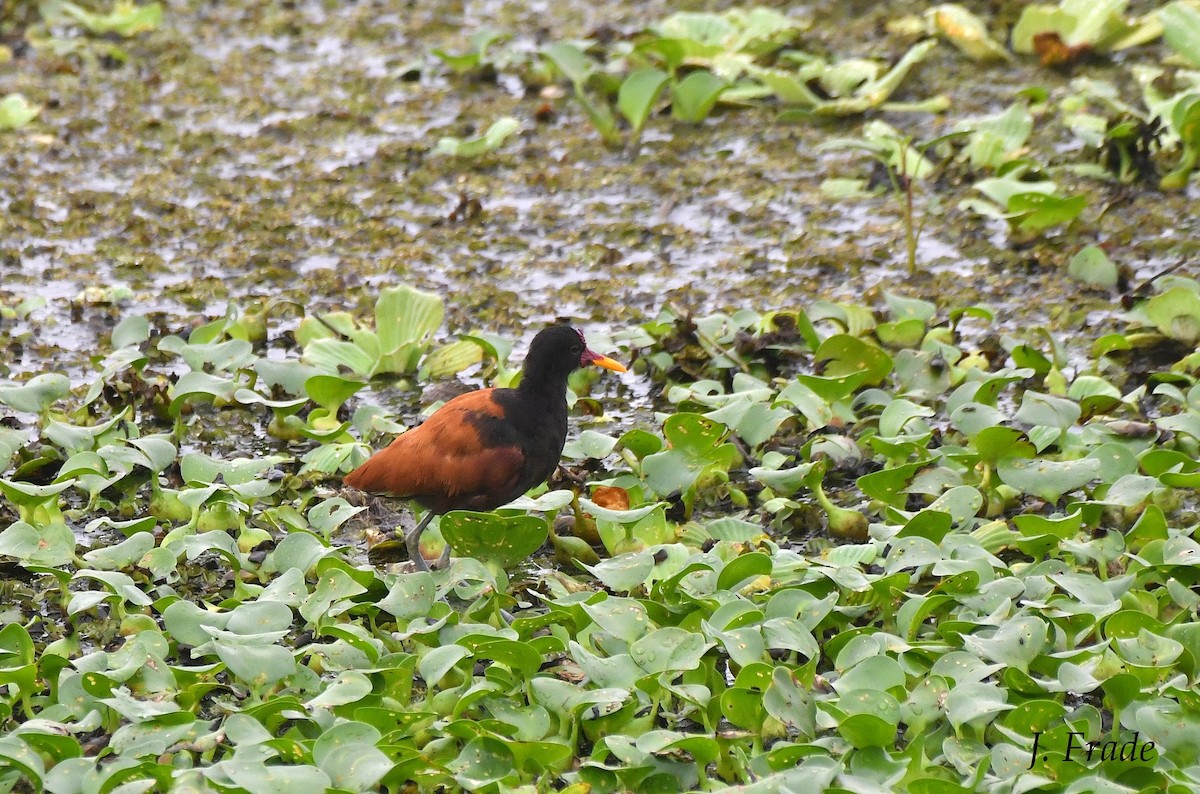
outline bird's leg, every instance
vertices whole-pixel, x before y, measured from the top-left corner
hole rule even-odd
[[[417,571],[430,571],[429,566],[421,553],[419,543],[420,537],[434,515],[433,511],[428,511],[417,525],[404,536],[410,559]]]
[[[448,543],[445,543],[443,551],[439,558],[431,567],[438,570],[445,568],[448,565],[451,553],[451,549]]]
[[[587,473],[574,470],[559,464],[552,475],[551,480],[552,484],[560,483],[564,483],[572,490],[577,492],[583,488],[587,482]]]

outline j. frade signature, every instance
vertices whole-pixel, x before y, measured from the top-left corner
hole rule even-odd
[[[1086,741],[1084,733],[1078,732],[1068,732],[1064,755],[1064,760],[1068,761],[1072,760],[1072,753],[1089,761],[1109,761],[1113,760],[1129,762],[1135,761],[1146,762],[1153,760],[1155,745],[1153,741],[1141,741],[1139,732],[1135,732],[1130,740],[1123,742],[1109,741]],[[1036,731],[1032,733],[1034,740],[1029,768],[1033,767],[1038,758],[1038,750],[1044,732]],[[1048,760],[1048,756],[1042,756],[1043,763]]]

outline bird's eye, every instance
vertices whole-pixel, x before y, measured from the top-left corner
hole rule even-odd
[[[581,355],[583,351],[582,346],[576,345],[571,348],[571,352],[576,355]]]

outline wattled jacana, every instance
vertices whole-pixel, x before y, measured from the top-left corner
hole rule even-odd
[[[627,371],[623,364],[588,350],[582,333],[565,324],[542,329],[534,338],[523,366],[523,375],[518,388],[488,388],[466,393],[448,401],[420,426],[407,431],[344,478],[345,484],[358,489],[414,499],[429,511],[405,539],[410,559],[418,570],[430,569],[419,550],[419,538],[432,517],[456,509],[488,511],[507,503],[546,480],[558,465],[567,435],[567,378],[576,369],[589,363],[619,372]],[[448,546],[437,565],[444,565],[450,555]]]

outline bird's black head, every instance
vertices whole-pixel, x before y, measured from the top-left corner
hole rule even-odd
[[[534,337],[523,366],[522,387],[533,388],[544,386],[556,386],[561,389],[572,371],[584,365],[591,364],[622,372],[626,368],[612,359],[595,353],[588,349],[582,333],[569,325],[556,325],[545,328]]]

